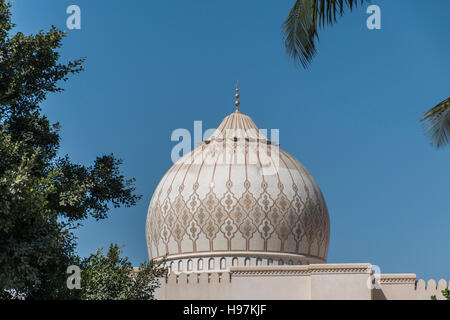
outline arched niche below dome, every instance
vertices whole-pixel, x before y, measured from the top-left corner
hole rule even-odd
[[[213,253],[208,253],[208,255],[186,256],[187,255],[173,256],[165,260],[165,265],[168,269],[169,273],[188,273],[229,271],[230,267],[242,267],[246,266],[250,267],[259,266],[296,265],[307,265],[317,263],[322,263],[326,262],[319,258],[296,255],[285,255],[287,254],[269,255],[263,252],[253,254],[246,252],[240,255],[227,252],[210,255]]]

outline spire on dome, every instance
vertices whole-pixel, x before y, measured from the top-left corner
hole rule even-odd
[[[236,86],[236,92],[235,97],[236,99],[235,104],[236,108],[236,112],[239,112],[239,107],[240,103],[239,98],[240,98],[239,89],[239,81],[237,81]]]

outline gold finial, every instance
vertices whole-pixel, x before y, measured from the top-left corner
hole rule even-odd
[[[235,104],[236,108],[236,112],[239,112],[239,107],[240,103],[239,98],[240,98],[239,89],[239,83],[237,80],[236,87],[236,92],[235,97],[236,99]]]

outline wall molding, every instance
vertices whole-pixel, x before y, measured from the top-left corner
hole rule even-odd
[[[231,267],[230,270],[231,277],[267,276],[296,276],[300,275],[307,276],[321,274],[366,274],[370,275],[372,272],[372,264],[315,264],[311,265],[291,266],[270,266],[248,267]]]
[[[415,285],[416,283],[416,274],[380,274],[378,280],[381,285],[398,284],[411,284]]]

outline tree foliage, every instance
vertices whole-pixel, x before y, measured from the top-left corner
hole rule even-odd
[[[143,262],[138,269],[133,270],[131,264],[126,257],[121,257],[121,252],[118,245],[112,244],[105,256],[102,249],[100,249],[82,262],[82,267],[81,298],[87,300],[149,300],[154,299],[154,291],[159,285],[159,278],[165,275],[166,269],[161,267],[161,263],[149,262]]]
[[[366,2],[370,2],[370,0],[297,0],[289,13],[282,26],[282,31],[284,38],[286,50],[289,56],[299,63],[305,68],[309,66],[316,53],[316,42],[319,40],[318,29],[323,28],[327,25],[332,25],[336,23],[338,16],[344,15],[344,9],[353,10],[359,4]]]
[[[450,135],[450,97],[440,103],[436,106],[431,109],[425,114],[421,120],[426,123],[427,129],[426,131],[430,138],[431,144],[439,148],[443,147],[449,143]]]
[[[58,154],[60,140],[58,123],[52,125],[43,113],[40,105],[49,93],[60,92],[59,82],[68,80],[69,75],[78,73],[83,70],[83,58],[64,64],[59,63],[59,52],[65,33],[53,27],[48,31],[26,36],[22,33],[10,34],[14,25],[11,21],[10,6],[5,0],[0,0],[0,291],[4,296],[5,290],[13,289],[31,299],[57,298],[72,297],[65,287],[66,269],[76,258],[74,254],[75,240],[72,231],[83,220],[91,216],[99,220],[107,217],[110,206],[132,207],[140,197],[134,194],[134,179],[126,179],[120,172],[121,161],[112,155],[99,156],[90,167],[72,163],[67,155],[62,157]]]
[[[450,290],[448,289],[446,289],[442,291],[442,293],[444,297],[446,300],[450,300]]]
[[[312,60],[317,53],[316,44],[319,38],[318,30],[328,25],[332,25],[336,23],[338,18],[344,14],[345,9],[352,11],[358,4],[369,3],[371,0],[297,0],[289,13],[282,26],[282,31],[284,39],[286,51],[291,58],[306,68],[310,65]],[[449,144],[450,132],[450,97],[425,113],[421,121],[425,121],[427,128],[427,133],[430,138],[431,144],[439,148]]]

